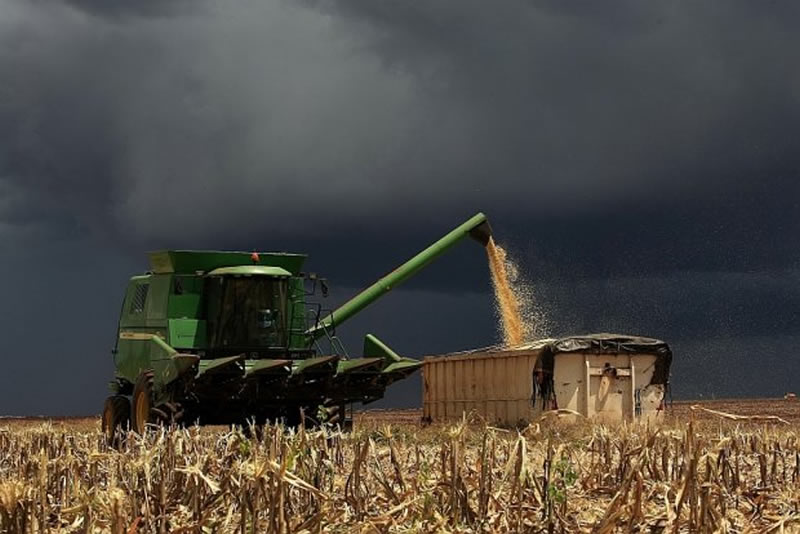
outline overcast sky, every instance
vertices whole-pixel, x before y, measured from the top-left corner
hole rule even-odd
[[[99,412],[113,369],[110,356],[125,279],[148,268],[144,251],[160,248],[271,249],[311,253],[308,267],[332,279],[333,299],[342,300],[477,211],[488,214],[497,236],[518,262],[548,317],[552,335],[614,330],[663,338],[674,348],[673,390],[676,397],[780,395],[800,388],[800,62],[800,5],[794,2],[563,2],[455,0],[439,1],[53,1],[8,0],[0,4],[0,245],[2,256],[0,414],[81,414]],[[417,356],[497,343],[486,256],[475,243],[467,242],[341,329],[352,353],[359,352],[364,332],[373,332],[402,354]],[[418,379],[393,387],[384,405],[412,406],[420,402]]]

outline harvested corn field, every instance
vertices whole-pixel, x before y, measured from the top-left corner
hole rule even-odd
[[[130,434],[119,450],[107,447],[96,419],[54,423],[0,421],[0,532],[110,532],[117,533],[206,532],[633,532],[792,532],[800,528],[800,444],[797,424],[755,424],[713,419],[667,423],[663,427],[567,425],[546,419],[519,431],[472,424],[421,427],[413,424],[380,424],[361,417],[353,433],[266,428],[256,439],[237,431],[210,427],[151,431],[143,439]]]

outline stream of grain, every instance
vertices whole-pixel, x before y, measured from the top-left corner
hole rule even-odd
[[[496,311],[500,324],[504,344],[509,347],[519,345],[527,341],[547,337],[549,326],[549,322],[542,309],[537,305],[532,286],[519,277],[518,267],[508,257],[505,249],[490,238],[486,248],[495,297]]]
[[[486,248],[494,289],[497,311],[502,323],[505,344],[509,346],[518,345],[524,341],[525,333],[525,328],[520,310],[520,303],[510,283],[507,268],[507,255],[504,249],[490,238]]]

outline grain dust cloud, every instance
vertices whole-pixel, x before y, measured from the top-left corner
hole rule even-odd
[[[547,337],[548,323],[544,314],[535,301],[533,291],[533,286],[521,277],[518,267],[509,257],[505,249],[490,238],[486,248],[495,297],[496,312],[504,344],[509,347],[519,345],[529,340]]]

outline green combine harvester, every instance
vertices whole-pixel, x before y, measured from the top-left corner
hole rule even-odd
[[[336,335],[336,328],[388,291],[405,281],[467,235],[486,245],[492,233],[485,215],[479,213],[330,313],[305,300],[319,289],[327,296],[325,280],[302,271],[306,255],[285,253],[192,251],[175,250],[150,253],[151,272],[130,278],[123,303],[116,346],[113,351],[116,372],[102,413],[102,428],[111,440],[117,428],[129,426],[141,434],[148,424],[245,424],[250,421],[260,424],[281,420],[292,426],[306,418],[312,422],[345,423],[346,405],[357,402],[368,403],[383,397],[387,385],[410,375],[421,366],[421,361],[400,357],[371,333],[365,337],[363,357],[350,359]]]

